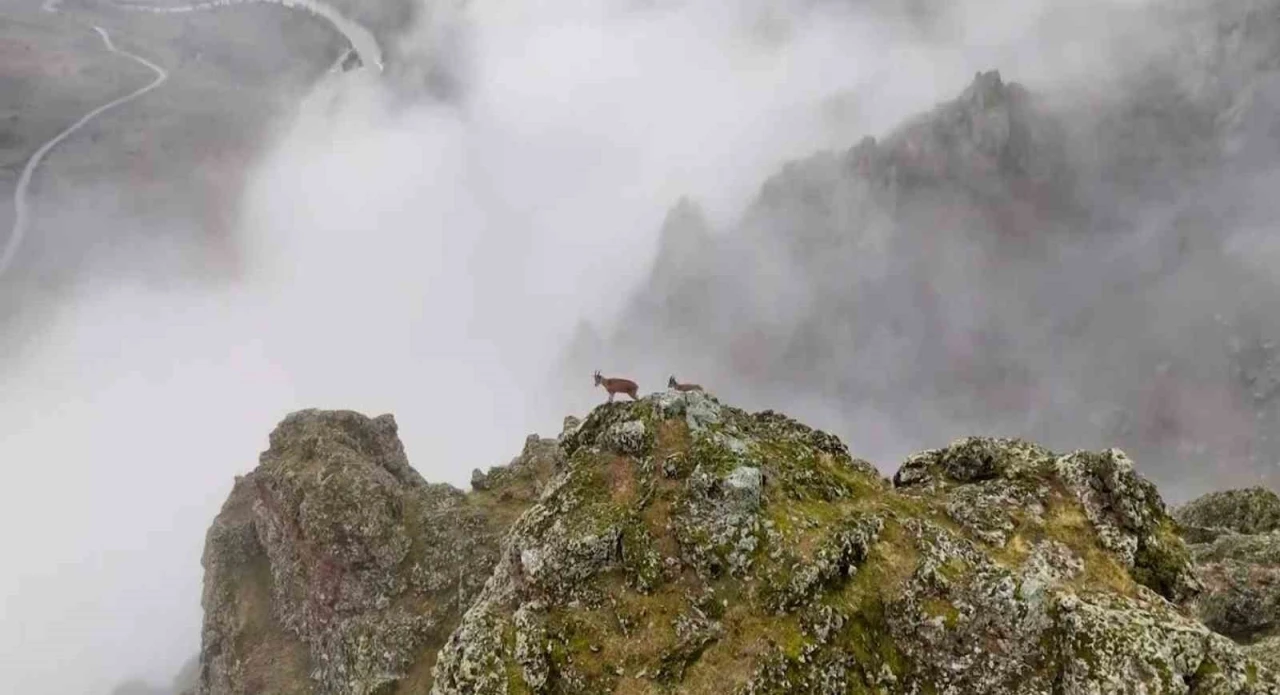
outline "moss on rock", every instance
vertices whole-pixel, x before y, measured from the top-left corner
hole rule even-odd
[[[1195,603],[1196,616],[1212,629],[1245,645],[1269,663],[1274,663],[1274,639],[1280,635],[1280,534],[1276,520],[1278,497],[1262,487],[1208,494],[1176,510],[1181,532],[1192,542],[1191,549],[1199,577],[1206,589]]]
[[[529,439],[524,454],[507,468],[494,471],[485,490],[468,496],[450,486],[429,484],[408,464],[391,415],[371,419],[354,412],[306,410],[291,414],[275,430],[256,470],[241,478],[206,536],[204,616],[201,694],[226,695],[252,692],[386,695],[408,686],[428,690],[436,654],[480,590],[498,559],[500,534],[534,499],[543,481],[552,475],[560,454],[554,440]]]
[[[1216,492],[1205,495],[1174,510],[1172,515],[1184,526],[1214,529],[1224,529],[1241,534],[1252,534],[1267,533],[1280,530],[1280,495],[1260,486],[1243,489]]]
[[[285,420],[258,470],[242,480],[209,536],[205,666],[207,693],[252,692],[244,669],[265,653],[278,660],[272,692],[473,694],[546,693],[1265,693],[1280,688],[1271,670],[1182,611],[1200,588],[1188,551],[1158,496],[1121,451],[1056,453],[1019,440],[972,438],[909,458],[890,484],[836,438],[773,412],[751,414],[722,404],[707,393],[670,393],[600,406],[552,440],[531,437],[513,464],[477,474],[471,494],[424,482],[404,461],[391,419],[312,411]],[[1245,553],[1224,541],[1200,558]],[[234,611],[247,607],[256,618],[237,627]]]

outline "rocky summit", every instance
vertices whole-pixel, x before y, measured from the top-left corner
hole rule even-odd
[[[774,412],[745,413],[706,394],[668,392],[600,406],[583,419],[567,418],[559,438],[528,437],[521,455],[506,466],[475,472],[470,493],[424,481],[406,460],[393,417],[310,410],[291,414],[276,428],[256,470],[240,478],[208,534],[199,694],[265,693],[475,695],[523,693],[1046,693],[1280,693],[1277,653],[1280,500],[1261,489],[1199,500],[1169,515],[1156,489],[1121,450],[1057,453],[1020,440],[969,438],[910,457],[889,480],[837,438]]]
[[[271,435],[269,448],[252,474],[239,478],[207,536],[204,558],[205,578],[200,693],[206,695],[242,694],[427,692],[435,655],[479,593],[496,563],[504,531],[535,498],[538,488],[557,466],[555,445],[531,437],[521,458],[496,474],[487,490],[465,495],[451,486],[426,483],[407,461],[391,415],[370,419],[353,412],[300,411],[287,417]]]

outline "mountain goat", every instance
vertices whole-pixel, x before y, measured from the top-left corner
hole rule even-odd
[[[626,394],[633,400],[638,400],[638,385],[633,381],[622,378],[614,378],[602,377],[600,371],[598,370],[593,374],[595,386],[603,386],[609,395],[607,402],[611,403],[615,395],[619,393]]]

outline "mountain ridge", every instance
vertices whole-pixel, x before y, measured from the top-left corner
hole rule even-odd
[[[838,438],[772,411],[747,413],[704,393],[667,392],[600,406],[552,439],[531,435],[510,465],[476,472],[471,493],[426,482],[407,464],[391,415],[370,418],[348,411],[301,411],[284,418],[255,470],[240,479],[208,535],[200,693],[387,693],[812,692],[1136,692],[1261,693],[1280,690],[1274,671],[1195,619],[1207,586],[1157,492],[1120,450],[1058,454],[1020,440],[973,437],[910,457],[890,480],[850,452]]]
[[[766,180],[737,218],[716,229],[687,197],[673,207],[662,227],[650,274],[629,298],[613,327],[583,326],[563,354],[558,386],[606,360],[654,368],[677,361],[711,381],[742,386],[733,396],[816,416],[834,411],[845,436],[864,442],[866,456],[892,459],[975,430],[1029,438],[1059,447],[1116,443],[1144,458],[1160,458],[1159,481],[1180,498],[1213,488],[1223,476],[1242,486],[1275,476],[1280,443],[1268,433],[1280,410],[1273,384],[1280,328],[1265,308],[1279,296],[1264,231],[1274,218],[1266,191],[1274,184],[1275,142],[1271,113],[1280,96],[1280,2],[1256,0],[1245,3],[1180,4],[1152,10],[1151,23],[1169,36],[1111,72],[1029,86],[1005,78],[1009,70],[981,72],[953,97],[908,118],[885,134],[788,162]]]

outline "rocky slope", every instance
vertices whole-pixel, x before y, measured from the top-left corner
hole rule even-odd
[[[471,493],[425,482],[407,463],[390,415],[371,419],[351,412],[302,411],[282,421],[255,471],[241,478],[207,536],[201,693],[802,693],[1280,693],[1278,675],[1193,617],[1216,585],[1203,566],[1198,571],[1155,489],[1121,451],[1054,453],[1024,441],[972,438],[910,457],[890,481],[850,454],[841,440],[771,411],[749,414],[703,394],[665,393],[598,407],[583,420],[568,418],[559,439],[531,438],[511,465],[475,473]]]

